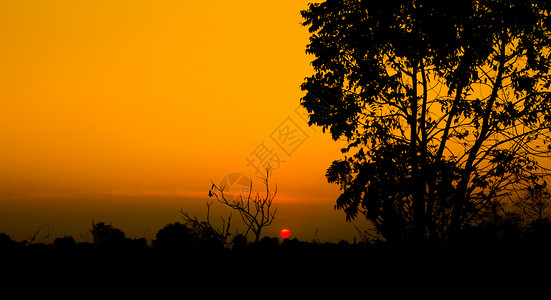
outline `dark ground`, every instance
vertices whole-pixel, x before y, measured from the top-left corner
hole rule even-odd
[[[297,242],[268,247],[252,247],[236,250],[164,250],[151,247],[137,248],[103,248],[90,245],[77,245],[65,248],[48,245],[37,245],[11,249],[2,248],[1,259],[4,289],[62,296],[72,295],[79,299],[81,294],[102,298],[107,295],[127,299],[139,296],[156,299],[201,295],[210,297],[288,295],[337,295],[339,299],[349,295],[386,295],[385,299],[392,295],[441,295],[445,299],[462,295],[469,298],[499,291],[523,291],[524,297],[536,290],[547,290],[551,282],[551,253],[548,246],[537,247],[505,246],[467,247],[448,249],[434,247],[428,248],[411,248],[368,247],[346,244],[314,244]]]

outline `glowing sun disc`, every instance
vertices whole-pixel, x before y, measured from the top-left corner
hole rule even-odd
[[[289,238],[289,237],[291,233],[288,229],[282,229],[280,232],[281,237],[285,239]]]

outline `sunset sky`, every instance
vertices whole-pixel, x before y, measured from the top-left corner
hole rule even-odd
[[[325,171],[333,160],[341,157],[340,145],[318,129],[307,126],[299,101],[304,94],[299,88],[304,79],[312,73],[309,56],[305,52],[309,34],[301,24],[300,12],[310,1],[222,1],[56,0],[42,1],[0,0],[0,230],[21,241],[39,228],[58,236],[68,234],[85,239],[92,220],[109,222],[131,236],[153,238],[156,231],[169,222],[180,221],[179,209],[194,211],[203,216],[209,187],[213,182],[219,184],[229,174],[236,173],[252,179],[256,178],[255,165],[262,159],[271,161],[275,171],[270,181],[279,187],[275,202],[280,212],[277,221],[266,233],[274,236],[282,227],[289,227],[296,238],[311,239],[318,228],[318,239],[332,240],[349,239],[354,235],[353,225],[344,222],[344,213],[332,211],[339,188],[326,182]],[[213,216],[228,213],[219,206],[213,206]],[[261,181],[254,179],[254,190],[263,191]]]

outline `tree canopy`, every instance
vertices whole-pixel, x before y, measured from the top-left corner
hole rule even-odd
[[[348,146],[342,150],[345,157],[332,163],[326,174],[329,182],[340,185],[342,192],[336,202],[336,208],[344,210],[349,221],[361,214],[373,223],[379,234],[389,241],[453,240],[465,225],[476,221],[483,212],[502,199],[518,184],[546,171],[539,159],[549,157],[551,146],[551,96],[550,92],[551,2],[540,0],[459,0],[455,1],[417,0],[361,1],[357,0],[328,0],[322,3],[310,4],[302,15],[311,35],[306,51],[314,57],[312,64],[314,72],[301,86],[308,93],[300,102],[309,111],[310,123],[329,131],[333,139],[346,141]]]

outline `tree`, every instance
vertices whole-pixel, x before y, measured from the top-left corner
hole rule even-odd
[[[226,199],[224,192],[224,187],[218,187],[213,183],[209,192],[209,197],[213,197],[217,199],[217,201],[230,208],[237,211],[240,215],[247,228],[246,232],[244,234],[245,238],[251,231],[254,235],[254,242],[258,242],[260,238],[262,230],[271,224],[275,218],[277,213],[277,208],[272,210],[273,201],[277,193],[277,186],[275,186],[275,191],[271,193],[269,185],[270,168],[266,167],[266,176],[262,178],[263,182],[266,187],[266,192],[264,196],[257,193],[253,196],[253,192],[252,181],[247,195],[240,194],[239,199]]]
[[[125,233],[121,230],[112,226],[111,224],[107,224],[104,222],[99,222],[97,223],[93,222],[91,231],[95,245],[112,247],[115,246],[121,246],[124,242],[126,238]]]
[[[210,221],[210,207],[213,202],[207,202],[207,210],[206,221],[200,221],[195,215],[191,216],[190,213],[180,209],[180,211],[184,220],[184,226],[190,229],[196,247],[207,249],[217,249],[221,248],[225,245],[230,234],[229,232],[231,224],[231,214],[227,219],[227,220],[221,217],[223,223],[221,229],[214,228]]]
[[[539,157],[549,157],[551,146],[550,125],[551,120],[550,67],[549,55],[551,47],[551,3],[541,0],[473,0],[441,1],[437,0],[343,1],[328,0],[322,3],[311,4],[301,14],[311,34],[307,52],[313,56],[314,75],[306,78],[301,88],[308,93],[300,102],[309,112],[309,123],[330,131],[333,139],[346,141],[345,158],[333,162],[326,174],[329,182],[339,184],[342,192],[336,202],[336,209],[343,209],[349,221],[362,214],[373,223],[377,231],[388,241],[450,241],[479,214],[510,194],[513,185],[526,180],[535,173],[547,172],[538,162]]]
[[[142,249],[147,247],[147,242],[145,238],[141,238],[135,239],[127,238],[124,232],[120,229],[114,227],[110,224],[106,224],[105,222],[98,222],[92,221],[92,228],[91,232],[93,237],[94,243],[96,246],[108,248],[131,248]]]
[[[166,225],[162,228],[156,233],[156,238],[151,242],[154,247],[165,249],[174,249],[179,250],[192,248],[194,245],[194,236],[192,230],[187,226],[178,222],[172,223]]]
[[[545,178],[540,176],[534,176],[531,181],[527,182],[525,186],[521,190],[524,194],[516,193],[516,199],[512,201],[516,207],[522,214],[522,215],[527,222],[526,235],[527,238],[535,239],[540,241],[549,240],[551,231],[551,221],[549,218],[551,214],[551,194],[547,186],[547,182]]]
[[[527,218],[532,221],[540,221],[549,218],[551,207],[551,194],[547,187],[547,181],[542,178],[534,177],[530,184],[524,188],[525,195],[517,195],[519,199],[513,202]]]

